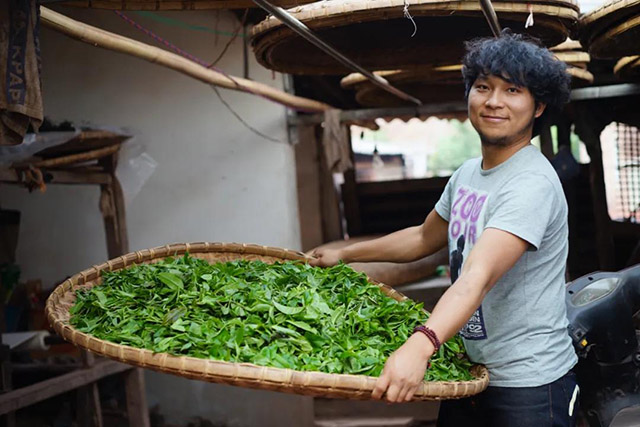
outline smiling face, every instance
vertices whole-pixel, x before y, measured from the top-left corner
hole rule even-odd
[[[495,75],[484,76],[479,75],[473,84],[468,94],[468,110],[470,121],[479,134],[483,144],[491,146],[500,146],[505,147],[520,143],[529,142],[531,138],[534,119],[541,116],[546,105],[537,103],[529,90],[525,87],[519,86]]]

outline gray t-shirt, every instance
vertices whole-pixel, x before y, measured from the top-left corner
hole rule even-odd
[[[554,169],[536,147],[530,145],[521,149],[506,161],[490,170],[481,170],[481,157],[467,161],[453,174],[435,208],[437,213],[448,222],[448,235],[452,283],[456,280],[474,244],[486,228],[500,229],[515,235],[528,242],[530,247],[515,264],[495,285],[488,293],[480,306],[460,332],[471,360],[486,365],[490,374],[490,385],[505,387],[535,387],[555,381],[575,365],[577,358],[567,331],[568,323],[565,302],[565,267],[568,251],[567,205],[560,182]]]

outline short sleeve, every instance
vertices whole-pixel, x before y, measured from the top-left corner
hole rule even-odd
[[[494,202],[485,227],[499,229],[513,234],[529,243],[537,250],[542,242],[546,231],[553,218],[559,202],[556,189],[546,176],[537,174],[528,174],[525,176],[521,175],[516,177],[500,190]]]
[[[443,218],[445,221],[449,222],[450,216],[451,196],[456,174],[454,173],[447,183],[438,201],[435,206],[435,209],[439,216]]]

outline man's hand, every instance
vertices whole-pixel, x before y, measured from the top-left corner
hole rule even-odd
[[[343,257],[341,249],[317,249],[311,254],[316,258],[309,261],[309,264],[313,266],[326,267],[330,267],[338,264]]]
[[[422,382],[428,365],[428,362],[434,351],[434,347],[426,336],[420,333],[415,333],[397,350],[390,356],[385,364],[382,374],[378,379],[372,395],[376,399],[381,399],[384,395],[387,401],[397,403],[410,401]]]

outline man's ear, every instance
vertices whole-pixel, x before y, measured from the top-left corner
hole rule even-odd
[[[542,115],[546,108],[546,104],[542,102],[536,102],[535,118],[539,118]]]

